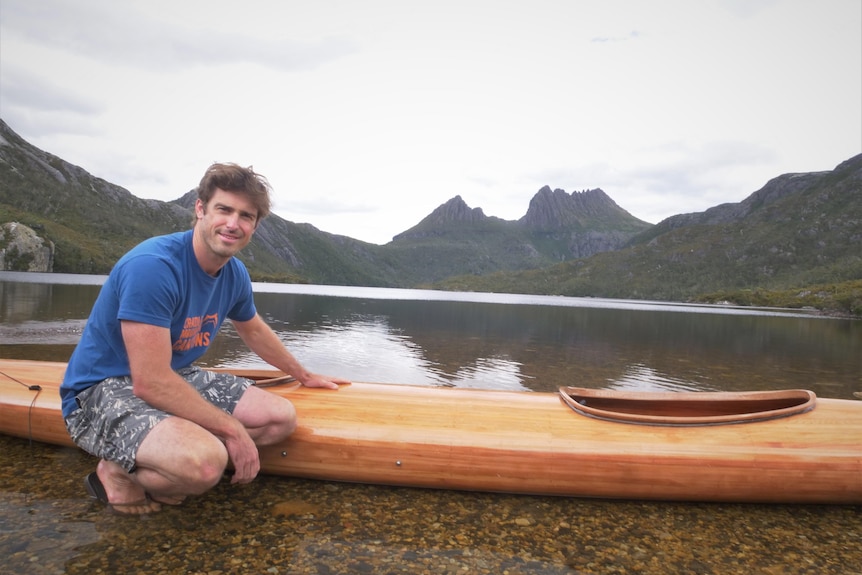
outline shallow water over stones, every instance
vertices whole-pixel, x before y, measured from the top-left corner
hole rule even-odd
[[[120,517],[87,498],[82,479],[97,462],[79,450],[41,445],[0,435],[0,574],[208,574],[533,574],[862,575],[862,506],[770,506],[612,501],[423,490],[263,477],[241,488],[224,481],[205,495],[148,517]],[[562,383],[623,389],[718,390],[722,391],[808,387],[822,397],[851,398],[862,389],[859,322],[734,313],[683,313],[678,306],[660,306],[590,300],[577,305],[614,305],[602,314],[593,307],[562,307],[568,300],[509,302],[432,302],[380,299],[372,288],[323,288],[319,286],[281,286],[293,290],[360,291],[359,298],[278,293],[259,295],[257,304],[288,345],[317,371],[363,380],[470,387],[488,383],[498,388],[552,391]],[[64,275],[53,274],[47,284],[1,283],[4,307],[0,305],[0,355],[7,358],[65,361],[76,343],[98,288],[90,285],[57,285]],[[214,344],[209,365],[254,366],[236,335],[227,329]],[[497,300],[508,296],[455,293],[455,297]],[[403,296],[388,290],[384,297]]]
[[[303,480],[264,476],[241,488],[224,481],[209,493],[150,516],[124,517],[87,498],[81,479],[95,467],[95,460],[82,452],[0,436],[0,574],[218,574],[239,573],[284,574],[374,573],[393,574],[576,574],[621,573],[662,574],[862,574],[862,506],[733,505],[591,500],[397,488]]]

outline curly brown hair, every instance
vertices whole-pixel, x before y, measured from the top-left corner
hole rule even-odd
[[[206,206],[213,196],[216,189],[245,195],[257,209],[257,224],[270,213],[271,202],[270,197],[271,187],[266,178],[255,172],[251,166],[243,167],[234,163],[214,163],[206,171],[197,189],[198,198]]]

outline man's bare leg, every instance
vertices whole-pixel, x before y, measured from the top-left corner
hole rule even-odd
[[[234,410],[233,416],[237,418],[245,427],[253,441],[259,446],[271,445],[284,439],[294,432],[297,424],[297,418],[295,409],[292,403],[286,399],[256,387],[249,387],[244,393]]]
[[[228,464],[228,453],[221,440],[194,423],[175,417],[169,417],[155,426],[140,445],[136,458],[136,470],[129,474],[118,464],[102,460],[97,468],[97,473],[104,486],[110,503],[126,513],[147,513],[158,511],[162,504],[176,505],[182,503],[187,496],[204,493],[219,482]],[[296,410],[289,401],[252,386],[242,396],[233,414],[246,428],[257,445],[270,445],[288,437],[296,428]]]
[[[117,463],[102,459],[97,466],[96,473],[103,488],[109,505],[115,512],[127,514],[145,514],[158,511],[161,507],[160,503],[150,500],[143,488],[138,485],[130,474]]]
[[[228,462],[227,450],[219,439],[201,427],[189,421],[175,417],[171,417],[162,421],[153,428],[138,448],[136,459],[137,468],[130,476],[133,482],[156,502],[174,505],[181,503],[187,496],[201,494],[212,488],[220,481]]]

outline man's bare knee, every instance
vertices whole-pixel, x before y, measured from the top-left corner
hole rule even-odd
[[[209,448],[187,453],[186,462],[181,465],[183,472],[177,481],[188,486],[190,494],[200,494],[215,486],[221,480],[229,460],[227,450],[219,440],[210,443]]]
[[[153,428],[140,446],[137,454],[138,474],[142,483],[147,483],[148,490],[160,493],[200,494],[208,490],[219,482],[228,464],[229,459],[226,447],[219,439],[199,426],[186,420],[171,417],[161,422]]]
[[[290,435],[297,429],[297,416],[295,408],[291,402],[283,397],[275,396],[258,388],[251,387],[247,390],[236,407],[233,414],[246,428],[257,445],[270,445],[282,440]]]

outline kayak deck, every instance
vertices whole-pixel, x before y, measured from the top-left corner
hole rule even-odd
[[[293,382],[264,388],[291,401],[297,410],[299,426],[294,434],[278,445],[260,448],[263,473],[327,480],[420,487],[569,496],[666,500],[807,503],[862,503],[862,402],[822,398],[793,416],[757,419],[738,425],[635,425],[575,413],[559,393],[496,391],[354,382],[335,391],[302,387]],[[57,388],[66,364],[0,360],[0,433],[70,446],[60,414]],[[601,403],[616,392],[578,391],[594,409],[623,411],[617,404]],[[259,380],[281,375],[269,370],[227,370]],[[794,392],[787,401],[794,402],[804,406],[803,397]],[[644,408],[624,407],[635,412]]]

